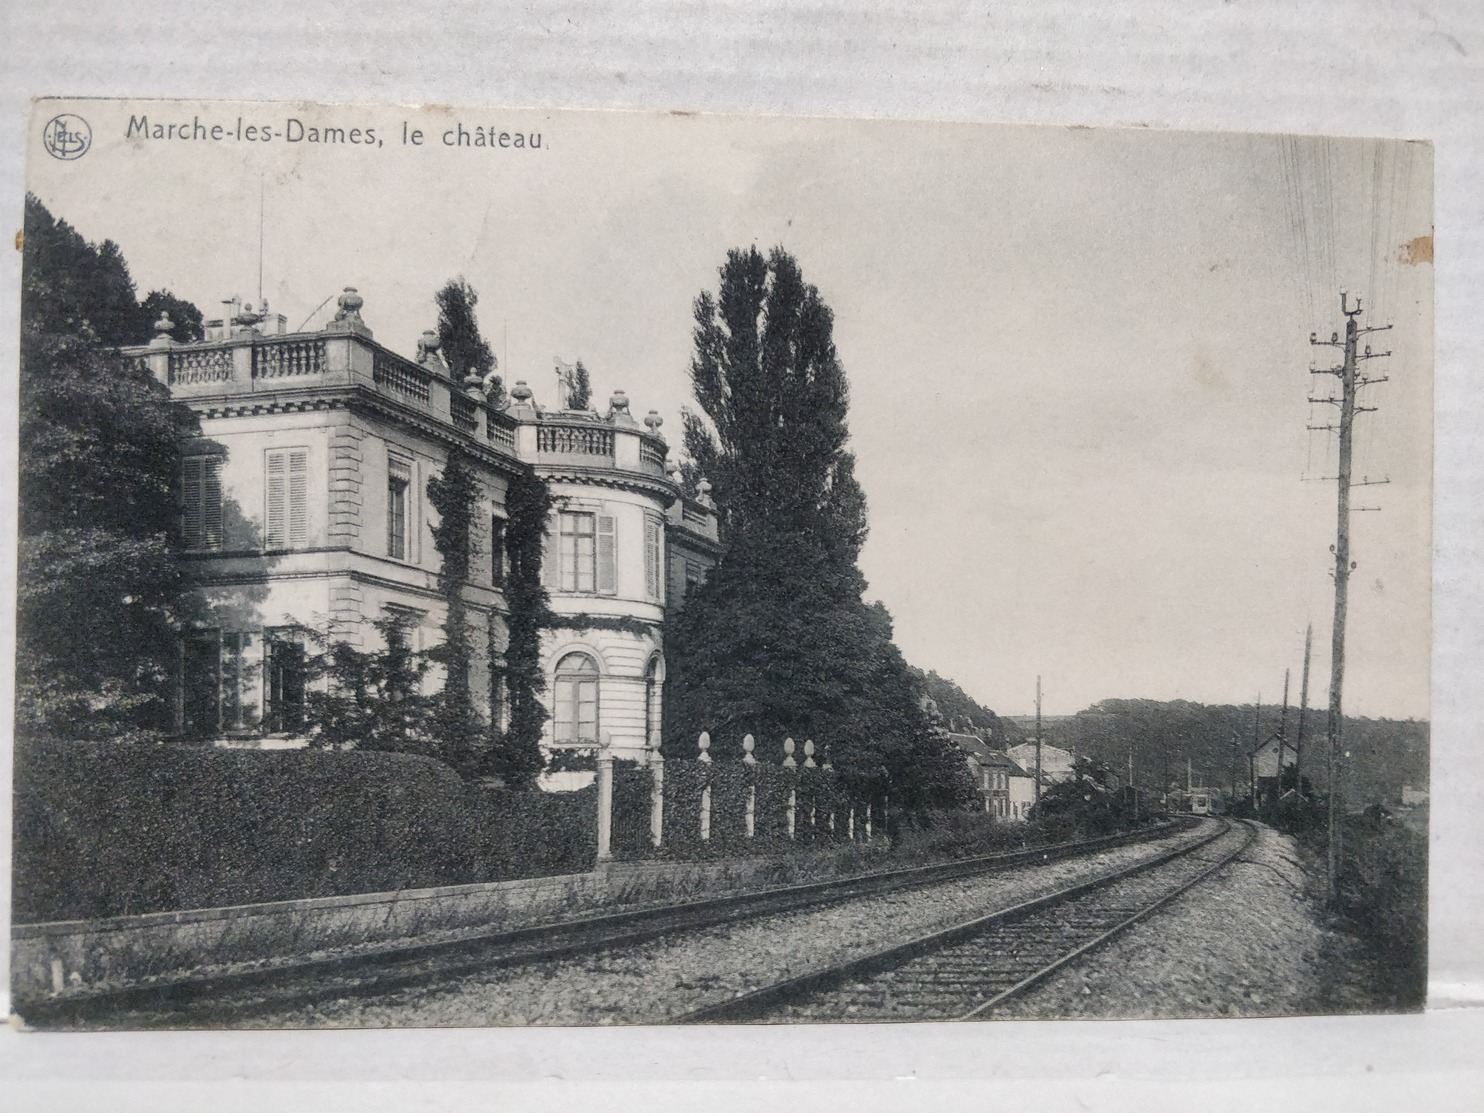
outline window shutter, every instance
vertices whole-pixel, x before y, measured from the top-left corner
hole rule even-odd
[[[553,530],[555,517],[549,517],[543,539],[543,551],[541,569],[541,579],[544,586],[553,590],[558,588],[560,577],[560,564],[556,536]]]
[[[615,517],[599,515],[597,519],[597,592],[604,594],[616,594],[616,556]]]
[[[645,568],[647,593],[650,598],[659,601],[663,601],[662,556],[662,539],[661,526],[657,518],[646,515],[645,524]]]
[[[287,454],[283,451],[269,451],[266,456],[266,481],[265,548],[271,550],[283,549],[287,544]]]
[[[206,548],[216,549],[221,547],[223,540],[221,474],[221,458],[212,457],[199,460],[202,467],[202,478],[201,545]]]
[[[274,550],[303,547],[307,544],[308,488],[307,449],[270,450],[266,456],[266,518],[265,547]]]
[[[289,452],[289,518],[288,531],[290,547],[298,548],[307,545],[307,484],[308,480],[307,450],[297,449]]]
[[[182,544],[187,550],[198,549],[202,546],[202,480],[204,459],[199,457],[188,457],[183,459],[182,496]]]

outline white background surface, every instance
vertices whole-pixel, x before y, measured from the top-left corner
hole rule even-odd
[[[30,96],[43,94],[222,97],[644,108],[1398,136],[1436,141],[1437,298],[1432,967],[1434,1008],[1425,1017],[1232,1022],[726,1029],[62,1036],[5,1034],[0,1047],[6,1106],[212,1107],[833,1107],[1477,1108],[1484,1090],[1477,1052],[1484,1049],[1484,934],[1480,934],[1484,767],[1479,756],[1481,467],[1480,211],[1484,173],[1484,7],[1474,3],[1204,1],[1096,6],[1053,3],[824,4],[806,3],[322,5],[264,2],[232,8],[189,4],[10,3],[0,16],[5,58],[0,104],[0,167],[9,228],[21,224],[23,140]],[[0,262],[0,364],[13,398],[18,253]],[[4,413],[6,531],[13,538],[14,405]],[[8,628],[14,567],[8,545],[0,569]],[[8,664],[0,699],[10,705]]]

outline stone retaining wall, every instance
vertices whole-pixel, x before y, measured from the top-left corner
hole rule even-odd
[[[593,872],[541,878],[126,916],[102,920],[12,925],[12,1000],[18,1003],[60,1001],[193,978],[223,977],[311,961],[331,960],[532,927],[595,911],[620,911],[690,897],[723,893],[755,882],[764,861],[716,863],[644,862],[608,865]]]

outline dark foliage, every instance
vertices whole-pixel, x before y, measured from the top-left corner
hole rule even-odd
[[[568,407],[573,410],[586,410],[590,408],[592,392],[589,372],[580,358],[575,365],[572,386],[568,401]]]
[[[465,882],[474,879],[458,777],[431,759],[371,752],[221,750],[203,746],[49,742],[20,744],[17,749],[13,917],[19,921],[77,919]]]
[[[429,754],[436,751],[428,736],[434,701],[422,693],[422,681],[427,669],[427,658],[411,649],[404,626],[392,619],[372,621],[385,646],[365,652],[344,641],[335,642],[306,661],[307,677],[325,683],[306,692],[306,720],[311,744],[324,748],[345,748]]]
[[[349,752],[228,750],[186,745],[22,740],[17,746],[14,833],[13,917],[18,923],[90,918],[529,877],[590,870],[594,865],[596,801],[593,791],[559,795],[498,790],[463,783],[454,771],[434,759],[367,750]]]
[[[149,333],[126,266],[115,244],[92,245],[28,195],[24,235],[20,371],[17,662],[17,715],[21,727],[100,736],[165,727],[169,716],[168,689],[175,656],[176,632],[194,607],[176,555],[180,445],[200,428],[190,408],[170,402],[168,391],[135,361],[118,356],[113,347],[146,339]]]
[[[595,788],[561,794],[472,786],[466,792],[476,871],[480,880],[520,879],[591,871],[595,864],[597,836],[596,817],[597,798]]]
[[[1260,720],[1253,705],[1209,705],[1187,701],[1109,700],[1049,725],[1044,735],[1051,743],[1080,755],[1090,755],[1122,772],[1132,751],[1138,784],[1151,788],[1184,787],[1188,757],[1198,785],[1229,788],[1235,782],[1238,797],[1245,795],[1249,772],[1247,759],[1257,740],[1265,740],[1285,723],[1278,705],[1263,705]],[[1427,786],[1429,766],[1429,726],[1425,721],[1345,717],[1345,748],[1350,754],[1345,773],[1344,793],[1350,802],[1399,801],[1402,785]],[[1324,711],[1311,709],[1305,717],[1303,775],[1321,795],[1326,792]],[[1290,707],[1285,721],[1290,748],[1297,742],[1298,710]]]
[[[1102,835],[1131,827],[1136,821],[1131,800],[1110,790],[1109,772],[1106,767],[1084,756],[1073,763],[1073,779],[1049,786],[1030,810],[1030,821],[1043,823],[1057,821],[1067,824],[1075,833],[1084,836]]]
[[[475,311],[479,296],[461,275],[447,282],[434,296],[440,314],[437,327],[442,354],[456,382],[461,384],[470,377],[489,384],[487,399],[492,406],[501,407],[506,400],[503,385],[499,377],[492,375],[497,366],[497,360],[491,348],[480,332]]]
[[[437,584],[445,603],[444,640],[429,656],[444,667],[445,679],[428,725],[441,757],[465,774],[476,774],[485,742],[485,727],[474,706],[470,680],[473,658],[474,636],[462,590],[470,575],[479,491],[475,475],[464,453],[451,448],[442,474],[428,479],[427,490],[429,502],[440,518],[432,529],[435,545],[442,559]]]
[[[546,687],[540,656],[541,633],[553,623],[548,594],[540,578],[545,527],[552,503],[548,487],[542,479],[523,472],[510,480],[506,494],[507,525],[505,538],[509,569],[504,591],[508,608],[508,640],[505,655],[505,670],[510,712],[509,728],[492,750],[490,770],[513,787],[527,787],[543,767],[539,739],[548,714],[540,698]]]
[[[721,760],[736,756],[743,733],[757,735],[760,759],[775,761],[783,736],[810,737],[830,749],[840,777],[857,797],[890,794],[905,806],[922,807],[957,801],[969,784],[961,758],[930,733],[917,687],[891,637],[890,619],[883,607],[862,602],[865,583],[856,563],[866,532],[865,502],[846,448],[848,385],[832,339],[832,314],[789,254],[776,248],[766,258],[753,249],[729,252],[716,296],[705,292],[696,300],[692,384],[705,418],[687,412],[684,437],[693,470],[711,480],[721,511],[725,555],[673,619],[668,630],[667,751],[688,757],[700,730],[712,732]]]
[[[168,332],[172,339],[180,343],[189,343],[202,340],[204,336],[203,313],[193,304],[175,297],[170,291],[157,290],[149,293],[141,304],[141,316],[146,322],[148,336],[139,338],[137,342],[141,344],[155,337],[154,323],[159,321],[161,314],[168,314],[173,326]]]

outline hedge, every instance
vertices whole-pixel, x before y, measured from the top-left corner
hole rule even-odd
[[[595,795],[499,792],[468,786],[448,767],[430,758],[370,751],[226,750],[203,746],[18,740],[15,755],[13,921],[56,921],[465,883],[589,869],[595,856]]]
[[[578,791],[558,794],[471,787],[466,794],[472,826],[475,879],[487,881],[583,872],[594,868],[597,853],[596,786]]]

